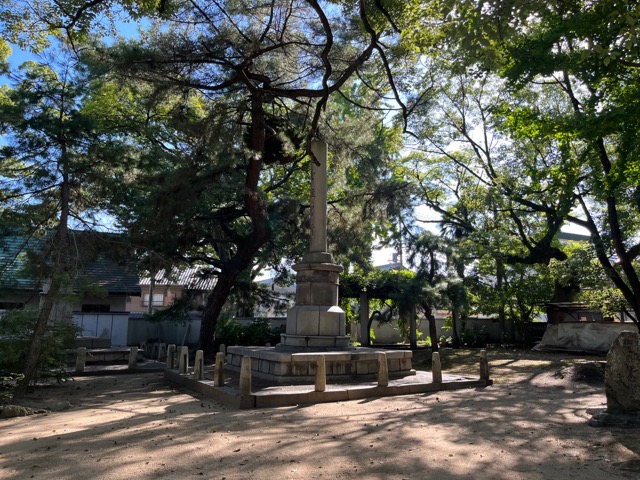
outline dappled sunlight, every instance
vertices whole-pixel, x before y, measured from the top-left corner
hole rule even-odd
[[[531,350],[522,350],[493,347],[487,349],[487,355],[490,368],[490,375],[495,384],[500,385],[535,382],[535,379],[541,375],[553,373],[576,364],[585,364],[600,363],[604,361],[604,357],[595,355],[583,355],[555,352],[539,352]],[[478,363],[479,349],[453,349],[447,348],[440,351],[443,371],[453,374],[478,376]],[[424,366],[430,369],[430,360]]]
[[[236,411],[197,395],[177,391],[164,385],[159,375],[126,376],[103,379],[100,396],[92,396],[94,382],[87,381],[72,399],[73,409],[53,414],[4,421],[1,425],[7,434],[0,438],[0,475],[9,478],[116,479],[132,476],[144,479],[192,477],[237,479],[258,478],[298,479],[303,478],[342,478],[391,479],[413,478],[527,480],[547,480],[551,471],[558,478],[620,479],[636,467],[638,436],[628,437],[612,431],[588,427],[585,407],[603,402],[604,389],[574,385],[565,378],[553,383],[548,370],[557,366],[534,359],[534,366],[522,364],[523,359],[502,362],[491,371],[495,379],[499,368],[526,371],[525,378],[541,380],[535,386],[523,380],[481,388],[257,410]]]

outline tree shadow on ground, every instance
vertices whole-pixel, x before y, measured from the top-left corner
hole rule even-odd
[[[359,478],[376,479],[433,478],[457,480],[465,478],[520,479],[570,478],[608,479],[627,478],[620,467],[636,460],[637,448],[626,445],[638,437],[618,438],[616,433],[588,427],[585,407],[603,398],[603,391],[571,382],[533,385],[524,380],[475,390],[464,390],[323,404],[243,411],[231,410],[204,397],[168,388],[158,373],[85,379],[61,387],[55,395],[67,397],[74,407],[69,411],[8,421],[0,425],[5,433],[0,441],[0,475],[7,478],[108,479],[134,475],[140,478],[188,478],[192,476],[233,479],[262,478]],[[519,374],[533,381],[547,372],[523,367]],[[520,369],[517,358],[504,367]],[[543,458],[531,452],[545,452]]]

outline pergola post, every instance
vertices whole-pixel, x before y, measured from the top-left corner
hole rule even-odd
[[[359,304],[359,319],[361,334],[361,346],[370,346],[369,316],[369,304],[367,292],[364,291],[360,293]]]
[[[417,349],[417,333],[416,306],[414,302],[410,307],[409,310],[410,337],[410,349]]]

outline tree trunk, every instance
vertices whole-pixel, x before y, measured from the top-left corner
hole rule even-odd
[[[69,181],[68,176],[65,172],[61,186],[61,215],[58,228],[53,237],[51,249],[49,249],[49,256],[52,262],[52,266],[49,279],[51,283],[47,292],[43,294],[43,299],[39,309],[36,324],[31,338],[23,372],[24,378],[18,383],[17,394],[23,394],[35,387],[38,369],[48,323],[55,305],[59,299],[63,283],[69,281],[64,277],[67,272],[69,248],[68,231],[69,199]]]
[[[460,348],[460,338],[458,330],[459,319],[460,317],[459,311],[457,307],[452,308],[452,348]]]
[[[237,252],[226,265],[221,273],[217,278],[215,287],[209,296],[203,313],[199,341],[199,345],[207,359],[214,358],[215,352],[214,338],[218,319],[237,278],[241,272],[250,267],[252,260],[257,252],[271,238],[271,232],[267,224],[266,211],[265,216],[259,226],[240,244]]]
[[[408,314],[409,318],[408,317],[410,328],[410,349],[417,349],[417,322],[416,305],[412,304],[408,310]]]
[[[618,221],[617,209],[613,198],[608,198],[609,221],[612,233],[612,238],[618,258],[618,262],[625,274],[624,278],[612,264],[609,252],[588,207],[587,202],[581,197],[577,197],[587,220],[587,227],[591,235],[591,241],[596,253],[597,258],[607,276],[620,291],[625,299],[629,304],[634,313],[634,320],[636,327],[640,332],[640,286],[633,262],[629,255],[623,243]]]
[[[502,335],[502,341],[511,340],[511,338],[507,324],[506,305],[503,292],[504,282],[504,264],[501,259],[496,259],[496,288],[499,297],[498,316],[499,324]]]
[[[215,286],[208,298],[203,312],[199,340],[199,345],[203,351],[205,359],[214,359],[216,352],[214,341],[217,322],[238,274],[218,275]]]
[[[432,351],[436,353],[439,349],[439,339],[437,333],[437,329],[435,321],[435,317],[433,314],[433,309],[431,305],[427,305],[423,304],[422,306],[429,325],[429,334],[431,343]]]
[[[18,384],[16,392],[18,395],[33,391],[37,378],[37,373],[44,342],[47,326],[58,296],[60,290],[61,282],[60,278],[53,279],[48,291],[44,296],[42,303],[39,308],[38,315],[31,338],[25,362],[25,366],[23,371],[24,377]]]
[[[360,341],[361,345],[366,347],[370,346],[370,330],[369,305],[369,301],[368,296],[366,291],[360,293],[359,306],[359,317],[361,334],[360,337]]]
[[[149,296],[148,300],[147,311],[148,315],[152,315],[153,313],[153,297],[155,290],[155,277],[157,272],[155,270],[151,270],[150,273]]]
[[[250,146],[252,151],[247,170],[243,195],[244,206],[252,223],[252,231],[246,235],[237,243],[237,252],[224,263],[216,284],[208,299],[203,314],[199,341],[205,357],[209,359],[215,355],[215,349],[214,340],[217,321],[238,276],[242,271],[250,267],[254,256],[259,250],[272,236],[266,205],[259,192],[260,176],[262,168],[262,157],[265,146],[265,126],[262,96],[257,91],[252,95],[251,116],[251,135]]]
[[[464,297],[466,296],[464,290],[464,265],[463,261],[455,256],[448,254],[447,257],[447,268],[450,274],[452,269],[456,277],[460,280],[460,285],[454,285],[451,294],[452,337],[452,345],[455,349],[460,347],[460,334],[458,328],[462,315],[464,303],[466,303]]]

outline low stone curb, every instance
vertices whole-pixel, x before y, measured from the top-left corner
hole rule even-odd
[[[168,382],[202,394],[215,401],[234,408],[244,409],[265,408],[288,406],[303,404],[328,403],[361,399],[436,392],[440,391],[473,388],[482,388],[493,384],[492,380],[471,380],[458,377],[449,377],[445,375],[442,383],[424,382],[415,381],[405,384],[393,383],[386,387],[364,385],[342,385],[338,384],[328,385],[326,391],[318,392],[313,390],[313,385],[301,385],[285,388],[271,387],[246,395],[241,395],[239,390],[229,386],[216,387],[211,380],[195,380],[192,374],[182,374],[174,369],[165,369],[164,378]]]

